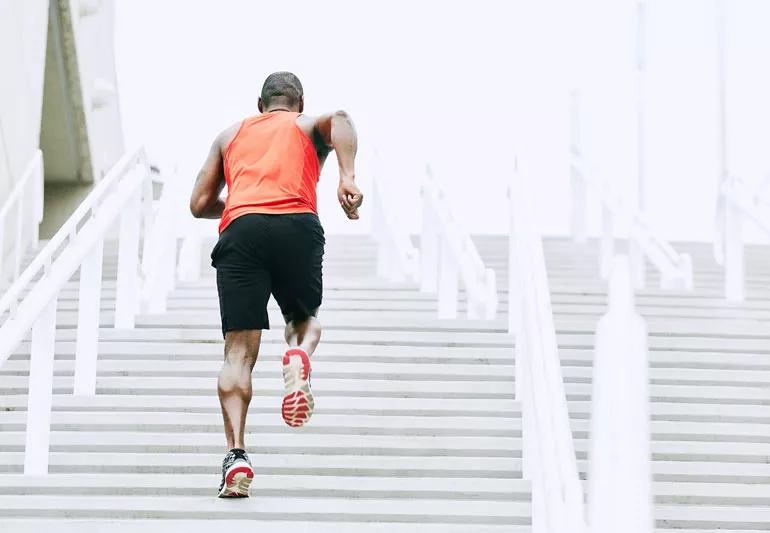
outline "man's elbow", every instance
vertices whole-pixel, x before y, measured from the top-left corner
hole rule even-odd
[[[192,198],[190,202],[190,211],[193,217],[198,218],[203,218],[207,209],[207,202],[205,198]]]
[[[332,120],[333,123],[341,123],[346,124],[352,126],[353,122],[351,117],[349,113],[344,110],[338,110],[333,113]]]

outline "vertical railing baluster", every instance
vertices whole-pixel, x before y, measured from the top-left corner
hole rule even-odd
[[[601,226],[600,271],[601,276],[606,279],[609,273],[614,255],[614,240],[613,213],[611,208],[603,201],[601,211],[602,215]]]
[[[100,325],[103,252],[104,241],[100,239],[86,256],[80,268],[78,315],[75,368],[74,379],[74,395],[94,395],[96,390],[96,377],[99,329]]]
[[[741,211],[734,203],[728,194],[725,209],[725,259],[724,278],[726,298],[731,301],[744,301],[744,262]]]
[[[7,227],[5,223],[5,216],[0,213],[0,283],[6,282],[6,273],[5,268],[6,264],[5,257],[5,235]]]
[[[24,475],[43,475],[48,473],[51,412],[53,385],[54,356],[56,323],[57,295],[55,295],[39,316],[32,327],[26,432],[25,441]]]
[[[458,297],[458,276],[459,278],[458,266],[452,255],[451,248],[445,237],[440,244],[438,276],[438,317],[441,319],[453,319],[457,317]],[[469,297],[466,305],[471,305],[471,301]]]
[[[140,224],[141,191],[136,191],[121,215],[120,222],[119,237],[118,268],[116,284],[116,299],[114,324],[116,328],[125,329],[133,329],[135,324],[135,316],[137,309],[139,288],[138,267]]]
[[[421,291],[426,292],[435,292],[438,288],[439,243],[438,223],[432,210],[428,196],[431,193],[423,188],[422,193],[422,219],[420,250],[421,252]]]
[[[18,279],[21,271],[23,248],[22,243],[23,233],[22,235],[23,225],[23,194],[20,194],[16,199],[17,204],[16,207],[16,223],[14,245],[14,263],[13,280]]]
[[[630,229],[631,234],[628,241],[630,266],[631,266],[632,280],[633,285],[636,290],[644,289],[646,282],[646,262],[645,255],[637,239],[633,237],[634,228]]]

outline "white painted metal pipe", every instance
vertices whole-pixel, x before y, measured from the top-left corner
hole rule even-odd
[[[436,292],[438,288],[439,246],[438,222],[427,197],[428,193],[423,186],[422,195],[422,221],[420,246],[421,268],[421,283],[420,287],[422,292]]]
[[[441,319],[453,319],[457,317],[458,295],[458,288],[459,279],[458,266],[453,256],[450,247],[444,238],[440,244],[438,286],[438,317]]]
[[[96,390],[96,377],[101,304],[102,273],[103,255],[103,240],[99,239],[84,259],[80,267],[80,276],[78,306],[78,315],[74,380],[74,395],[94,395]]]
[[[726,200],[725,213],[725,238],[724,277],[726,298],[730,301],[740,302],[744,300],[744,285],[745,281],[742,227],[742,212],[728,196]]]
[[[26,433],[25,440],[24,475],[43,475],[48,474],[50,430],[56,321],[57,296],[54,296],[45,306],[32,328]]]
[[[140,224],[141,190],[134,192],[121,215],[120,224],[118,250],[118,267],[116,283],[115,327],[122,329],[133,329],[135,324],[135,315],[137,311],[139,289],[138,266]]]
[[[652,533],[654,524],[653,520],[652,473],[651,462],[647,333],[646,323],[635,310],[628,258],[623,255],[614,259],[609,288],[609,310],[600,320],[597,327],[594,357],[592,402],[589,507],[589,524],[593,533]]]

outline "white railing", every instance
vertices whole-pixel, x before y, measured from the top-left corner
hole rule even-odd
[[[534,224],[532,201],[528,187],[516,167],[509,191],[510,214],[511,224],[509,242],[509,327],[516,338],[516,396],[522,406],[523,428],[523,465],[525,477],[532,481],[532,529],[534,533],[581,533],[585,531],[584,494],[579,478],[565,390],[561,371],[541,235]]]
[[[384,191],[379,179],[378,170],[375,165],[372,182],[372,200],[373,204],[372,223],[372,232],[377,245],[377,274],[391,282],[413,281],[418,282],[420,278],[420,253],[413,243],[410,235],[403,225],[403,220],[399,217],[395,209],[388,209],[389,202],[384,198]]]
[[[597,327],[593,362],[589,506],[589,524],[593,533],[651,533],[654,527],[653,510],[647,334],[646,324],[635,308],[629,260],[626,256],[616,256],[613,261],[608,291],[608,311],[600,320]]]
[[[116,290],[115,328],[132,328],[139,305],[140,284],[139,271],[140,226],[144,225],[147,234],[152,221],[152,187],[144,149],[125,155],[98,184],[0,299],[0,317],[8,315],[0,328],[0,365],[10,356],[31,329],[30,365],[24,470],[25,474],[45,474],[48,470],[48,463],[57,301],[60,291],[76,271],[80,268],[74,385],[74,394],[93,395],[95,391],[101,292],[103,250],[105,234],[119,220],[119,244]]]
[[[177,279],[177,266],[179,251],[179,222],[189,217],[187,210],[187,202],[179,200],[185,198],[186,189],[182,185],[176,170],[161,176],[162,192],[154,215],[153,230],[150,235],[145,234],[144,243],[145,247],[141,271],[143,280],[141,295],[141,310],[150,313],[166,313],[168,294],[175,288]],[[200,264],[200,255],[197,260]]]
[[[599,267],[602,278],[607,279],[615,253],[615,230],[619,226],[628,228],[629,251],[634,287],[640,289],[644,287],[646,282],[645,257],[660,273],[660,287],[667,288],[693,289],[693,273],[692,260],[688,253],[679,253],[664,239],[655,232],[647,219],[637,208],[613,193],[608,184],[596,180],[586,171],[579,144],[579,131],[577,95],[572,93],[572,112],[570,159],[572,199],[572,220],[571,224],[573,240],[578,243],[585,243],[587,235],[586,229],[588,192],[592,188],[601,202],[600,221],[601,228],[600,247],[600,262]]]
[[[459,280],[462,279],[467,297],[467,314],[469,319],[495,319],[498,302],[496,280],[494,270],[486,268],[471,238],[460,226],[452,215],[443,192],[428,168],[421,190],[423,219],[420,246],[421,272],[420,279],[422,292],[438,292],[438,314],[440,318],[456,318],[457,314],[459,287]]]
[[[14,184],[14,188],[0,208],[0,282],[8,278],[13,282],[20,276],[23,257],[27,250],[37,246],[39,225],[43,216],[43,183],[44,177],[42,152],[37,150],[25,170],[20,180]],[[6,244],[5,240],[9,229],[12,237],[12,251],[9,258],[10,265],[6,265]],[[6,276],[9,271],[11,276]]]
[[[742,226],[746,220],[753,222],[770,239],[770,214],[762,202],[760,195],[751,193],[746,185],[739,179],[732,177],[724,181],[720,188],[717,208],[714,250],[716,261],[724,267],[725,298],[732,301],[743,301],[745,297],[745,291],[744,244]]]

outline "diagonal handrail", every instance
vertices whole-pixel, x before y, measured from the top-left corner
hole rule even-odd
[[[47,272],[50,268],[56,256],[60,253],[63,244],[73,241],[87,215],[95,216],[95,208],[99,207],[103,199],[117,184],[127,171],[134,165],[139,163],[146,164],[146,158],[143,148],[136,151],[129,153],[119,160],[110,172],[98,183],[57,232],[46,244],[15,282],[5,292],[0,299],[0,316],[4,313],[9,311],[13,312],[20,299],[22,294],[39,274]],[[120,213],[115,213],[113,218],[117,217]]]
[[[525,180],[515,167],[509,190],[510,217],[509,254],[509,329],[516,337],[516,398],[522,403],[523,431],[523,453],[524,475],[532,481],[533,501],[533,530],[551,533],[582,533],[585,528],[583,509],[583,490],[579,479],[566,395],[562,376],[541,235],[534,224],[532,198]]]
[[[426,292],[438,292],[439,318],[455,318],[457,313],[458,289],[458,280],[462,280],[467,295],[468,317],[491,320],[496,317],[498,303],[496,279],[494,270],[486,267],[472,239],[457,222],[449,207],[444,193],[428,166],[421,190],[423,205],[423,215],[420,248],[422,266],[421,271],[421,289]]]
[[[744,242],[742,226],[745,219],[753,223],[770,239],[770,216],[762,203],[760,196],[751,192],[744,182],[739,177],[729,176],[720,186],[715,219],[714,255],[716,262],[724,267],[725,298],[732,301],[742,301],[745,297],[745,276],[743,252]]]
[[[579,114],[577,94],[573,92],[571,114],[570,169],[572,193],[572,233],[574,241],[580,243],[585,242],[588,193],[589,189],[593,190],[598,197],[602,207],[600,214],[601,235],[600,242],[600,273],[603,278],[608,278],[615,253],[614,248],[614,233],[616,223],[621,222],[627,227],[634,286],[638,289],[645,286],[645,256],[661,274],[660,284],[662,288],[680,288],[689,290],[693,288],[693,271],[692,260],[689,254],[677,252],[672,245],[655,231],[646,215],[636,207],[613,191],[608,183],[592,178],[597,173],[587,170],[579,144]]]
[[[374,157],[375,163],[372,174],[372,194],[373,200],[372,233],[377,244],[377,274],[392,282],[398,282],[406,280],[419,281],[420,275],[420,252],[414,245],[409,234],[404,227],[401,220],[390,207],[384,196],[384,190],[378,173],[379,169],[377,153]]]
[[[31,329],[30,363],[24,469],[24,474],[46,474],[48,469],[57,301],[59,293],[76,271],[80,268],[74,386],[75,394],[94,395],[96,386],[96,369],[100,320],[103,247],[105,235],[118,219],[120,224],[115,316],[115,327],[133,328],[138,305],[139,283],[139,248],[142,224],[147,235],[151,221],[151,214],[152,190],[144,149],[139,149],[124,156],[91,192],[62,227],[0,299],[0,315],[9,314],[0,327],[0,365],[4,362]]]

